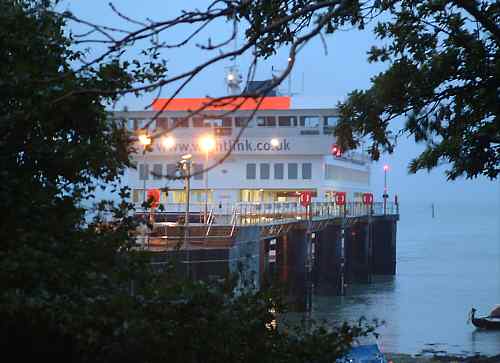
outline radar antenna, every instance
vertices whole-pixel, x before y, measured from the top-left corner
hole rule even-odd
[[[232,66],[226,67],[226,75],[225,79],[227,87],[228,93],[230,95],[236,95],[240,93],[241,91],[240,85],[242,82],[242,77],[240,73],[239,72],[238,66],[234,65],[230,65]]]

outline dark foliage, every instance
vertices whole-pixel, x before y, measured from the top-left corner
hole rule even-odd
[[[356,336],[367,334],[371,329],[362,324],[353,327],[346,325],[329,330],[319,329],[276,330],[269,325],[275,317],[270,311],[280,311],[279,301],[271,292],[237,291],[229,279],[225,284],[216,283],[186,282],[173,277],[169,270],[152,271],[145,253],[132,250],[128,232],[135,227],[133,220],[127,217],[130,207],[125,201],[115,207],[103,202],[100,209],[114,213],[114,223],[106,223],[97,215],[92,223],[85,223],[87,199],[101,183],[114,184],[129,163],[129,136],[114,123],[108,121],[105,106],[132,83],[144,79],[144,74],[133,77],[125,64],[117,61],[96,64],[79,73],[72,72],[72,62],[84,61],[84,54],[71,49],[72,39],[64,34],[64,18],[53,13],[50,1],[26,1],[10,0],[0,3],[0,93],[0,194],[3,210],[0,226],[0,336],[3,356],[22,361],[119,362],[206,362],[225,361],[240,362],[261,361],[277,362],[332,361],[346,350]],[[110,92],[86,92],[75,95],[73,90],[100,89]],[[120,192],[123,201],[129,192],[125,189]]]

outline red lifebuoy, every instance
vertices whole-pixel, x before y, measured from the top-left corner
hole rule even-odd
[[[364,193],[363,196],[363,203],[369,205],[373,204],[373,194],[371,193]]]
[[[345,205],[346,201],[346,192],[337,192],[335,196],[335,201],[337,205]]]
[[[312,193],[310,192],[301,192],[300,195],[300,202],[302,206],[306,207],[311,203],[312,197]]]
[[[158,189],[149,189],[147,192],[147,201],[148,201],[152,200],[151,207],[152,208],[156,208],[159,206],[160,200],[160,190]]]

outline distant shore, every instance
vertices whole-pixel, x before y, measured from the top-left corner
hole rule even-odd
[[[415,355],[396,353],[384,353],[388,361],[392,361],[394,363],[450,363],[454,362],[473,363],[500,363],[500,354],[491,357],[479,355],[473,356],[460,356],[449,354],[451,355],[433,355],[419,354]]]

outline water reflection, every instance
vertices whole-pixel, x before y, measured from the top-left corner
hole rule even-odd
[[[388,352],[440,354],[444,352],[456,354],[478,354],[493,355],[500,354],[500,331],[480,331],[466,322],[468,313],[473,305],[481,312],[488,312],[495,305],[500,303],[500,243],[498,210],[484,210],[479,216],[476,209],[466,208],[445,210],[442,206],[438,218],[432,219],[417,209],[409,215],[411,208],[404,209],[407,213],[398,226],[397,272],[395,277],[375,277],[371,284],[349,284],[345,296],[315,296],[313,301],[312,317],[335,325],[343,321],[356,322],[362,315],[368,319],[377,319],[385,322],[379,330],[381,350]]]

